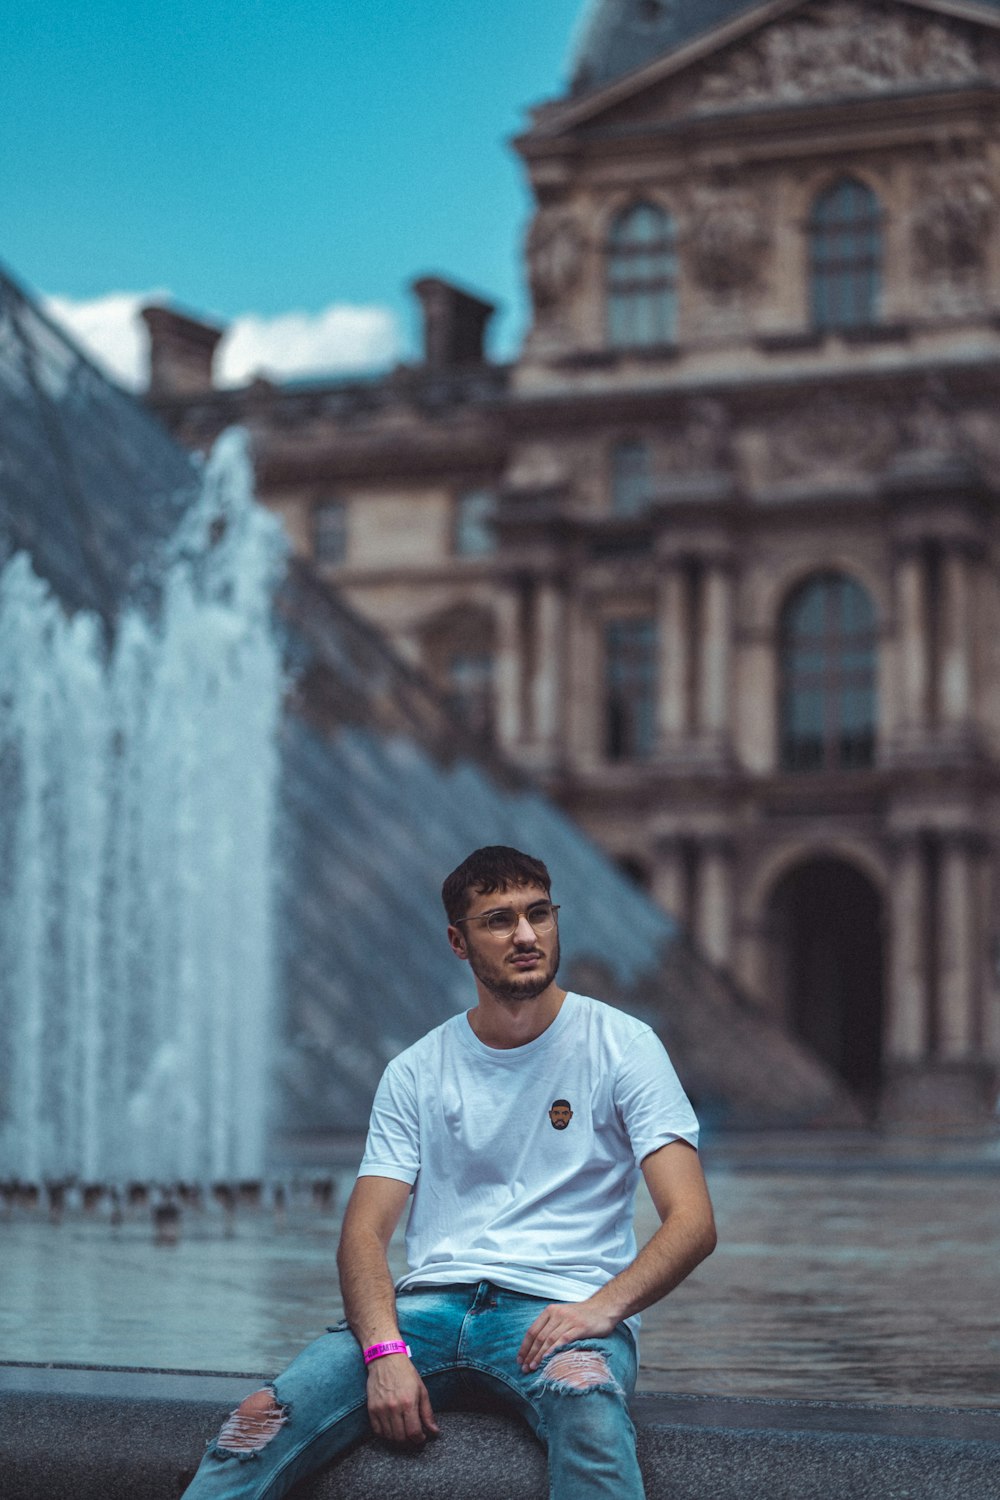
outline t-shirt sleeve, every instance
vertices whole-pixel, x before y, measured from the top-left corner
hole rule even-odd
[[[409,1074],[393,1062],[389,1064],[382,1077],[373,1103],[364,1155],[357,1176],[381,1176],[412,1184],[416,1181],[420,1166],[419,1122],[415,1094]]]
[[[682,1139],[697,1148],[699,1133],[698,1122],[666,1051],[655,1033],[647,1029],[633,1040],[622,1056],[615,1083],[614,1094],[615,1105],[626,1129],[637,1166],[651,1152],[675,1139]]]

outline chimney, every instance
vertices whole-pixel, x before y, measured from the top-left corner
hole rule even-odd
[[[484,346],[487,325],[496,309],[494,305],[438,277],[426,277],[412,283],[412,289],[422,304],[424,331],[424,363],[428,368],[441,369],[467,364],[482,364],[486,358]]]
[[[201,394],[211,389],[213,384],[212,369],[214,354],[224,330],[162,306],[150,305],[141,309],[141,315],[147,326],[149,334],[149,394],[154,396],[189,395]]]

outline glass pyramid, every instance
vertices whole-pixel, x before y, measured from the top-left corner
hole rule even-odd
[[[697,958],[677,927],[556,807],[452,718],[437,694],[303,562],[291,561],[276,592],[274,615],[287,686],[279,733],[279,803],[274,884],[280,1097],[273,1121],[289,1131],[361,1130],[382,1067],[397,1051],[474,1000],[468,970],[449,954],[439,893],[442,879],[474,846],[511,843],[546,859],[562,905],[563,982],[638,1012],[658,1028],[705,1118],[722,1123],[765,1124],[851,1117],[851,1107],[838,1083]],[[0,273],[0,560],[23,551],[68,612],[97,612],[111,629],[126,604],[155,610],[165,549],[200,493],[200,471],[141,404],[107,380],[7,277]]]

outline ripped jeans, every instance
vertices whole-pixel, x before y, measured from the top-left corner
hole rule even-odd
[[[480,1403],[484,1394],[525,1419],[548,1452],[550,1500],[644,1500],[627,1400],[636,1380],[636,1349],[630,1331],[622,1324],[607,1338],[579,1340],[556,1351],[533,1373],[522,1372],[515,1359],[526,1330],[548,1302],[482,1282],[470,1285],[410,1288],[396,1296],[399,1327],[428,1390],[435,1412]],[[306,1347],[262,1396],[261,1409],[248,1423],[237,1409],[208,1449],[184,1500],[265,1500],[284,1495],[293,1484],[371,1434],[366,1405],[366,1373],[361,1350],[345,1323]]]

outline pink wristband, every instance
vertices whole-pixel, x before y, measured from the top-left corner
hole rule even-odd
[[[375,1360],[392,1354],[403,1354],[410,1356],[411,1352],[410,1347],[403,1341],[390,1341],[371,1345],[363,1351],[363,1357],[366,1366]]]

